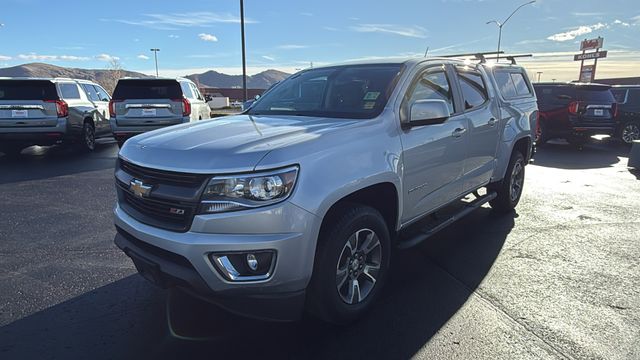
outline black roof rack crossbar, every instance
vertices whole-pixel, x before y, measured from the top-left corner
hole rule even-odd
[[[503,51],[493,51],[489,52],[476,52],[472,53],[454,54],[441,56],[439,57],[452,58],[464,58],[473,57],[478,60],[482,63],[486,62],[486,58],[485,55],[493,55],[502,54],[505,52]]]
[[[510,55],[500,56],[500,58],[505,58],[510,61],[511,61],[511,64],[514,65],[516,64],[516,58],[531,57],[534,55],[532,54],[513,54],[515,55]],[[496,56],[485,57],[490,60],[493,59],[498,59],[498,57]]]

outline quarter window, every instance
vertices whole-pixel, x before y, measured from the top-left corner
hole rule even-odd
[[[106,91],[102,88],[100,86],[94,85],[94,89],[95,88],[99,98],[100,98],[101,101],[109,101],[110,99],[110,97]]]
[[[457,70],[459,82],[462,92],[465,110],[473,109],[485,103],[488,98],[486,87],[480,73],[473,71],[461,70]]]
[[[531,91],[524,77],[524,73],[510,73],[511,80],[512,80],[515,86],[518,97],[519,96],[531,95]]]
[[[86,93],[89,100],[94,101],[100,101],[100,100],[93,86],[89,84],[82,84],[82,86]]]
[[[408,104],[409,106],[418,100],[444,100],[448,105],[450,113],[454,113],[454,106],[452,93],[450,85],[445,72],[440,70],[425,73],[421,75],[414,87],[409,98]]]
[[[183,93],[184,96],[189,99],[194,99],[194,95],[189,83],[183,82],[181,82],[180,85],[182,89]]]
[[[76,84],[70,83],[60,83],[59,87],[63,99],[80,99],[80,93],[78,88]]]
[[[523,74],[519,72],[497,71],[496,70],[495,75],[496,81],[499,87],[499,89],[504,98],[511,98],[521,96],[530,96],[532,93],[525,79]]]

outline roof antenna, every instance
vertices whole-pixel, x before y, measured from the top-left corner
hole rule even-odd
[[[424,57],[427,57],[428,51],[429,51],[429,47],[428,46],[425,52]]]

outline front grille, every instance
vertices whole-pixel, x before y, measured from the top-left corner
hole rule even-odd
[[[119,158],[118,165],[120,170],[132,177],[152,186],[151,195],[143,197],[136,195],[129,189],[129,178],[124,175],[116,174],[119,200],[122,207],[127,213],[139,221],[152,226],[174,231],[183,232],[189,229],[196,213],[202,188],[208,175],[182,173],[151,169],[133,164]]]
[[[199,187],[207,177],[207,175],[176,172],[146,168],[132,163],[122,159],[119,159],[119,165],[122,170],[136,178],[147,182],[156,183],[165,183],[191,187]]]

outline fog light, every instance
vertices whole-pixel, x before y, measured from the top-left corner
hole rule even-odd
[[[248,254],[246,258],[247,264],[252,271],[256,271],[258,268],[258,262],[254,254]]]
[[[216,254],[210,254],[210,258],[217,271],[225,278],[230,281],[254,281],[267,280],[272,275],[276,260],[276,252],[273,250],[261,250],[257,251]]]

